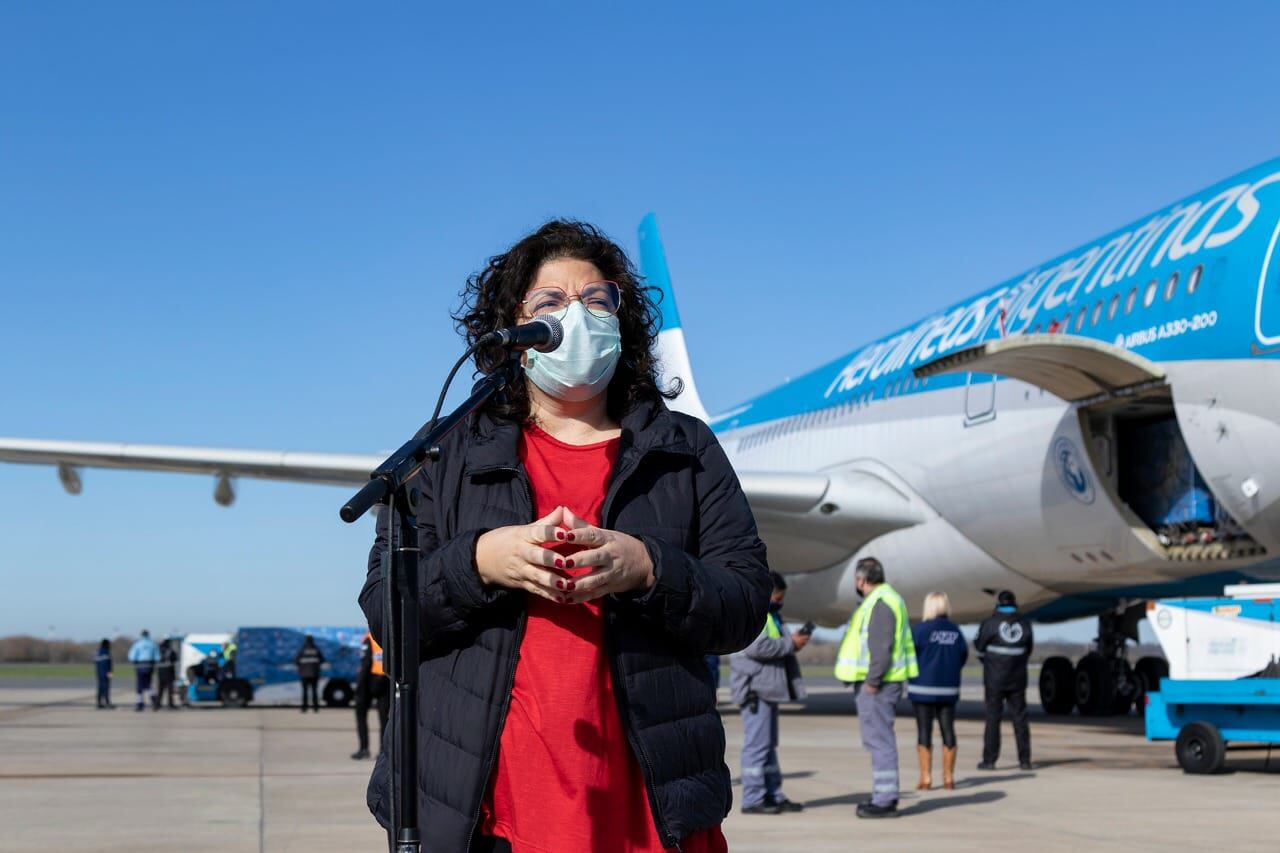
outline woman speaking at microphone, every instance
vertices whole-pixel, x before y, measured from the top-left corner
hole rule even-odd
[[[424,468],[419,526],[422,662],[420,670],[419,807],[425,850],[435,853],[681,850],[702,853],[728,849],[719,827],[732,802],[724,736],[704,655],[738,651],[759,635],[772,589],[763,546],[741,487],[715,437],[701,421],[667,410],[657,377],[655,306],[623,251],[589,224],[555,219],[521,240],[469,279],[458,324],[469,344],[491,331],[553,313],[563,325],[564,342],[552,353],[526,352],[524,378],[447,438],[441,461]],[[379,561],[391,513],[383,512],[360,601],[376,637],[382,633]],[[382,824],[388,824],[390,789],[384,749],[370,782],[369,805]],[[476,360],[482,374],[499,368],[506,354],[482,350]]]

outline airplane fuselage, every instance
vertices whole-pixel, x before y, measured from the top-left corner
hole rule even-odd
[[[855,604],[851,565],[863,555],[877,555],[915,614],[928,590],[946,590],[960,620],[989,614],[992,590],[1011,589],[1041,619],[1069,618],[1180,588],[1196,578],[1276,577],[1280,560],[1280,394],[1280,258],[1274,258],[1280,222],[1280,160],[1259,166],[923,320],[730,410],[712,423],[739,470],[869,472],[908,496],[924,521],[883,535],[832,565],[789,567],[787,549],[770,548],[771,565],[791,576],[788,615],[833,624],[844,621]],[[1142,357],[1162,372],[1160,379],[1068,404],[1045,388],[1053,383],[973,371],[919,377],[912,371],[939,358],[989,342],[1045,333],[1087,338]],[[1202,524],[1165,525],[1135,490],[1149,474],[1177,483],[1179,472],[1162,471],[1185,457],[1189,500],[1205,499],[1210,509],[1190,507]]]

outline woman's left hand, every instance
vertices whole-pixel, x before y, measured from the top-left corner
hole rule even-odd
[[[596,567],[593,571],[574,578],[571,603],[584,603],[610,594],[651,588],[655,581],[653,563],[644,542],[627,534],[590,525],[564,508],[564,526],[568,530],[556,530],[557,540],[585,546],[585,550],[572,554],[573,565]]]

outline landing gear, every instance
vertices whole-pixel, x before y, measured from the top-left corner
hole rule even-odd
[[[1042,706],[1048,715],[1068,715],[1075,706],[1074,668],[1067,657],[1055,656],[1045,660],[1040,671],[1039,687]]]
[[[1145,614],[1145,608],[1140,603],[1115,613],[1100,614],[1096,649],[1088,653],[1073,666],[1066,657],[1051,657],[1042,664],[1040,679],[1041,703],[1048,715],[1068,714],[1074,706],[1083,716],[1107,716],[1128,714],[1135,707],[1142,713],[1146,690],[1158,688],[1159,677],[1168,672],[1164,661],[1156,658],[1143,658],[1136,667],[1130,665],[1126,655],[1127,640],[1137,641],[1137,623]]]

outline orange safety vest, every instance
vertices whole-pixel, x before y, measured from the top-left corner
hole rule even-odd
[[[372,660],[371,671],[373,675],[383,676],[385,673],[383,665],[383,652],[381,648],[372,637],[371,633],[366,633],[366,641],[370,644],[372,656]]]

